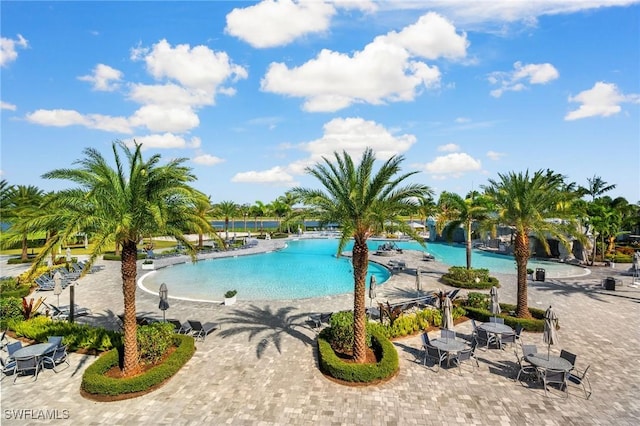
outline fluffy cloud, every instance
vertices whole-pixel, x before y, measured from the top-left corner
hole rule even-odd
[[[459,145],[451,143],[443,145],[437,147],[437,150],[441,152],[456,152],[460,150],[460,149]]]
[[[426,172],[432,174],[434,179],[441,179],[447,177],[461,177],[465,172],[477,171],[481,169],[481,162],[478,160],[465,153],[453,153],[437,157],[432,161],[418,167]]]
[[[107,65],[99,64],[94,69],[92,75],[86,75],[77,78],[80,80],[89,82],[93,84],[93,90],[100,91],[113,91],[118,89],[123,76],[122,72]]]
[[[133,133],[126,117],[115,117],[98,114],[82,114],[74,110],[59,109],[49,110],[40,109],[26,115],[26,120],[32,123],[46,126],[63,127],[78,125],[93,129],[128,134]]]
[[[507,155],[504,153],[492,151],[488,151],[486,154],[486,156],[490,159],[495,161],[499,160],[503,157]]]
[[[336,9],[330,4],[315,0],[294,2],[290,0],[265,0],[255,5],[244,8],[236,8],[226,16],[227,25],[225,29],[227,33],[244,41],[256,48],[264,48],[284,45],[288,44],[297,38],[306,34],[327,31],[331,18],[335,15]]]
[[[281,186],[291,187],[297,184],[294,180],[292,175],[288,173],[285,169],[279,166],[277,166],[268,170],[262,171],[252,171],[237,173],[231,180],[232,182],[245,183],[263,183]]]
[[[505,91],[520,91],[526,89],[528,84],[545,84],[558,78],[560,74],[555,67],[549,63],[537,64],[528,64],[524,65],[519,61],[514,63],[514,71],[508,72],[494,72],[490,74],[488,79],[491,84],[499,85],[499,88],[491,91],[491,95],[495,97],[500,97]]]
[[[597,82],[592,88],[581,92],[578,95],[569,97],[569,102],[575,102],[581,104],[578,109],[570,112],[563,118],[568,121],[597,116],[607,117],[618,113],[622,110],[620,104],[627,102],[632,103],[640,103],[640,95],[636,94],[632,94],[626,95],[620,92],[616,85],[611,83]]]
[[[16,60],[18,56],[17,48],[23,48],[23,49],[28,47],[28,42],[22,35],[18,34],[16,40],[3,37],[0,37],[0,67],[5,67],[10,63]]]
[[[191,108],[178,106],[174,107],[166,105],[146,105],[137,110],[129,119],[132,126],[139,127],[143,126],[153,132],[175,132],[180,133],[185,132],[199,125],[199,117]]]
[[[215,156],[213,156],[209,154],[201,154],[192,158],[191,161],[195,163],[200,165],[211,166],[224,162],[225,160]]]
[[[0,109],[5,110],[15,111],[17,110],[17,106],[15,104],[7,103],[9,102],[0,101]]]
[[[193,137],[187,141],[183,136],[170,133],[165,133],[163,134],[156,134],[143,136],[139,136],[134,138],[137,143],[142,145],[145,150],[150,148],[163,149],[199,148],[201,145],[201,140],[197,137]],[[133,140],[129,141],[130,146],[133,144]]]
[[[401,31],[377,37],[362,50],[351,55],[324,49],[313,59],[297,67],[289,68],[285,63],[271,63],[260,85],[263,91],[306,99],[303,108],[308,111],[319,112],[333,112],[357,103],[381,104],[388,102],[411,101],[421,89],[438,87],[440,82],[440,70],[435,66],[430,66],[416,58],[461,58],[465,56],[467,44],[466,34],[458,35],[453,25],[438,15],[429,13]]]

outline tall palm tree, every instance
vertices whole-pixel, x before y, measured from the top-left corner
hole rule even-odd
[[[499,180],[489,179],[489,185],[484,186],[486,195],[490,197],[498,213],[498,220],[501,224],[513,227],[514,231],[514,255],[517,268],[517,297],[516,316],[523,318],[529,318],[527,285],[527,263],[531,253],[529,242],[530,235],[535,235],[542,245],[547,253],[551,252],[546,238],[550,236],[559,240],[565,246],[569,246],[568,237],[576,233],[577,229],[575,221],[569,219],[568,211],[561,207],[566,205],[567,195],[562,189],[564,185],[564,177],[550,171],[539,170],[530,176],[528,171],[521,173],[511,172],[507,174],[499,174]],[[565,221],[554,219],[563,219],[567,217]]]
[[[202,220],[198,223],[205,223],[208,225],[204,228],[200,227],[192,230],[198,234],[198,248],[202,249],[204,242],[204,235],[211,235],[216,240],[223,245],[221,239],[212,226],[210,221],[212,217],[213,208],[211,202],[211,197],[203,194],[198,198],[194,207],[194,213]]]
[[[228,200],[220,202],[216,205],[214,210],[216,216],[224,219],[225,240],[228,240],[229,225],[230,219],[234,218],[237,213],[238,206],[235,202]]]
[[[157,154],[145,161],[142,156],[140,143],[131,148],[117,140],[112,145],[116,168],[111,167],[97,150],[88,147],[84,151],[85,158],[77,161],[78,168],[57,169],[44,174],[43,178],[68,180],[76,184],[75,188],[57,192],[55,203],[59,217],[64,218],[66,226],[55,237],[48,240],[33,266],[32,273],[44,256],[54,248],[57,242],[84,230],[90,230],[94,245],[89,261],[90,266],[100,254],[115,243],[121,246],[121,270],[124,305],[124,349],[123,374],[126,378],[139,372],[139,364],[136,331],[136,312],[137,244],[148,234],[159,234],[173,237],[185,246],[195,262],[195,249],[184,235],[184,231],[208,225],[195,212],[195,206],[202,194],[189,185],[195,178],[190,168],[183,166],[184,158],[171,160],[165,165],[159,165],[161,158]]]
[[[441,193],[438,203],[442,213],[437,219],[444,222],[443,233],[450,241],[452,239],[454,231],[460,227],[464,227],[466,247],[466,268],[471,270],[472,244],[472,225],[475,223],[481,225],[489,219],[490,211],[490,200],[476,191],[470,192],[465,199],[454,193],[445,191]]]
[[[34,217],[38,216],[40,212],[40,207],[44,199],[44,192],[35,186],[29,185],[19,185],[10,190],[6,190],[6,199],[3,203],[2,220],[8,223],[9,227],[3,237],[4,242],[8,244],[20,243],[21,247],[21,260],[26,262],[28,259],[28,243],[29,235],[40,230],[31,223]]]
[[[608,192],[616,188],[616,184],[609,184],[605,181],[599,176],[594,175],[593,178],[587,178],[588,183],[588,187],[579,187],[579,190],[583,193],[592,197],[592,201],[604,194],[606,192]]]
[[[393,156],[384,163],[376,173],[373,169],[375,158],[373,151],[369,147],[364,151],[359,166],[355,166],[352,159],[347,152],[334,153],[335,158],[333,162],[326,158],[321,162],[305,171],[319,180],[324,190],[294,188],[295,192],[305,204],[315,206],[324,221],[339,223],[342,229],[342,234],[337,252],[339,256],[348,241],[353,237],[354,241],[352,257],[354,280],[354,362],[364,363],[366,359],[366,338],[365,299],[366,277],[368,266],[368,255],[367,238],[379,230],[378,221],[373,218],[376,212],[382,210],[398,215],[408,205],[416,203],[417,197],[423,197],[428,190],[425,185],[412,184],[401,187],[402,183],[415,172],[398,175],[403,156]],[[400,221],[410,230],[404,221]]]

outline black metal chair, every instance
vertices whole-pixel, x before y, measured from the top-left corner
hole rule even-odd
[[[568,397],[568,390],[567,381],[569,376],[569,372],[564,370],[558,370],[547,368],[542,376],[545,393],[548,397],[547,389],[549,384],[556,384],[563,393],[565,398]]]
[[[199,321],[193,320],[187,320],[188,324],[192,327],[192,334],[195,339],[198,340],[204,341],[207,336],[214,331],[219,328],[218,324],[209,322],[204,324]]]
[[[14,384],[18,377],[24,375],[32,373],[34,376],[34,381],[37,380],[37,377],[40,370],[41,363],[37,356],[31,356],[27,357],[19,357],[15,358],[15,364],[16,362],[14,377]]]
[[[497,338],[494,335],[490,334],[484,329],[478,328],[477,333],[475,337],[479,347],[489,348],[490,344],[499,345]]]
[[[456,336],[456,335],[455,331],[447,329],[441,329],[441,338],[455,340]]]
[[[460,373],[461,371],[461,366],[462,362],[471,362],[472,367],[472,371],[475,371],[475,367],[472,362],[475,361],[475,363],[479,368],[479,363],[475,355],[475,351],[477,347],[477,340],[473,339],[470,347],[460,351],[449,359],[454,362],[458,365]]]
[[[57,373],[56,367],[62,363],[66,363],[68,368],[70,365],[68,358],[67,345],[62,345],[60,342],[60,345],[55,347],[52,351],[44,355],[42,359],[43,367],[48,367],[52,368],[55,373]]]
[[[568,382],[570,382],[578,385],[582,385],[585,395],[586,399],[589,399],[592,393],[592,389],[589,381],[587,376],[590,366],[589,364],[582,373],[578,369],[574,369],[569,373]],[[586,390],[588,385],[588,391]]]
[[[562,351],[561,349],[560,357],[570,362],[572,366],[572,369],[575,368],[575,364],[577,357],[578,356],[574,354],[563,349]]]
[[[537,367],[527,362],[525,358],[527,354],[525,353],[521,358],[518,353],[517,350],[513,350],[516,357],[519,368],[515,381],[520,381],[520,377],[523,373],[526,377],[530,377],[534,380],[539,377],[539,372]]]
[[[429,359],[434,362],[434,366],[438,366],[436,370],[437,372],[441,366],[442,362],[447,359],[447,353],[440,351],[440,349],[434,346],[430,345],[425,345],[425,352],[424,365],[426,365],[426,360]]]

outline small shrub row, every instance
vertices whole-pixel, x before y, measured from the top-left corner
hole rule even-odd
[[[371,339],[371,348],[374,352],[378,361],[375,363],[359,364],[346,362],[336,354],[328,340],[331,334],[330,327],[322,331],[318,337],[318,346],[319,362],[321,371],[329,376],[339,380],[355,383],[368,383],[375,382],[389,378],[396,374],[399,368],[399,361],[397,352],[394,345],[383,335],[376,333],[372,334]]]
[[[542,332],[544,329],[544,311],[534,308],[528,308],[534,318],[530,319],[519,318],[503,314],[496,315],[500,318],[504,319],[505,324],[513,328],[518,324],[522,326],[524,330],[532,332]],[[489,318],[494,316],[489,310],[467,306],[465,308],[468,317],[484,322],[489,321]],[[505,304],[500,304],[502,310],[509,312],[515,310],[515,305]]]
[[[27,284],[23,284],[19,282],[16,278],[12,277],[0,279],[0,298],[19,298],[26,297],[30,292],[31,285]]]
[[[195,351],[194,337],[182,335],[174,335],[172,340],[177,349],[160,364],[137,376],[129,378],[113,378],[105,376],[106,372],[119,364],[120,355],[117,348],[105,353],[86,369],[82,377],[81,388],[87,397],[98,396],[124,396],[150,390],[164,382],[180,370],[191,358]]]
[[[7,264],[10,265],[23,264],[28,263],[32,263],[33,259],[34,258],[29,258],[26,260],[22,260],[21,257],[15,257],[7,260]]]
[[[8,327],[15,332],[17,336],[22,337],[40,342],[46,342],[49,336],[63,336],[63,342],[69,345],[69,350],[74,351],[81,349],[100,352],[110,350],[121,344],[122,340],[121,334],[117,332],[98,327],[93,327],[85,324],[71,323],[64,321],[56,321],[44,316],[39,316],[31,319],[22,321],[18,320],[9,320]]]
[[[466,267],[454,266],[449,268],[448,272],[441,277],[442,282],[453,287],[470,289],[485,289],[493,286],[500,287],[500,284],[498,279],[489,275],[489,270],[484,268],[476,269],[467,269]]]
[[[104,253],[102,258],[106,261],[121,261],[121,256],[120,254],[116,255],[115,253],[111,252],[109,253]],[[141,260],[146,259],[147,255],[146,253],[142,252],[143,253],[139,252],[137,254],[137,260]]]

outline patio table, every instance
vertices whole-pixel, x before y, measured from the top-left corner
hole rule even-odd
[[[456,353],[466,348],[465,343],[459,340],[453,339],[442,338],[438,338],[430,341],[431,345],[437,348],[441,351],[447,353],[447,366],[451,365],[450,364],[450,353]]]
[[[56,343],[39,343],[26,346],[16,351],[13,355],[14,358],[40,357],[52,351],[57,345]]]
[[[514,333],[514,330],[509,326],[505,324],[499,323],[486,322],[479,325],[478,328],[484,330],[488,333],[496,335],[499,348],[502,348],[501,338],[501,334],[506,333]]]
[[[548,355],[541,353],[536,353],[525,356],[525,360],[538,368],[547,369],[570,371],[574,366],[567,360],[558,356],[552,355]]]

